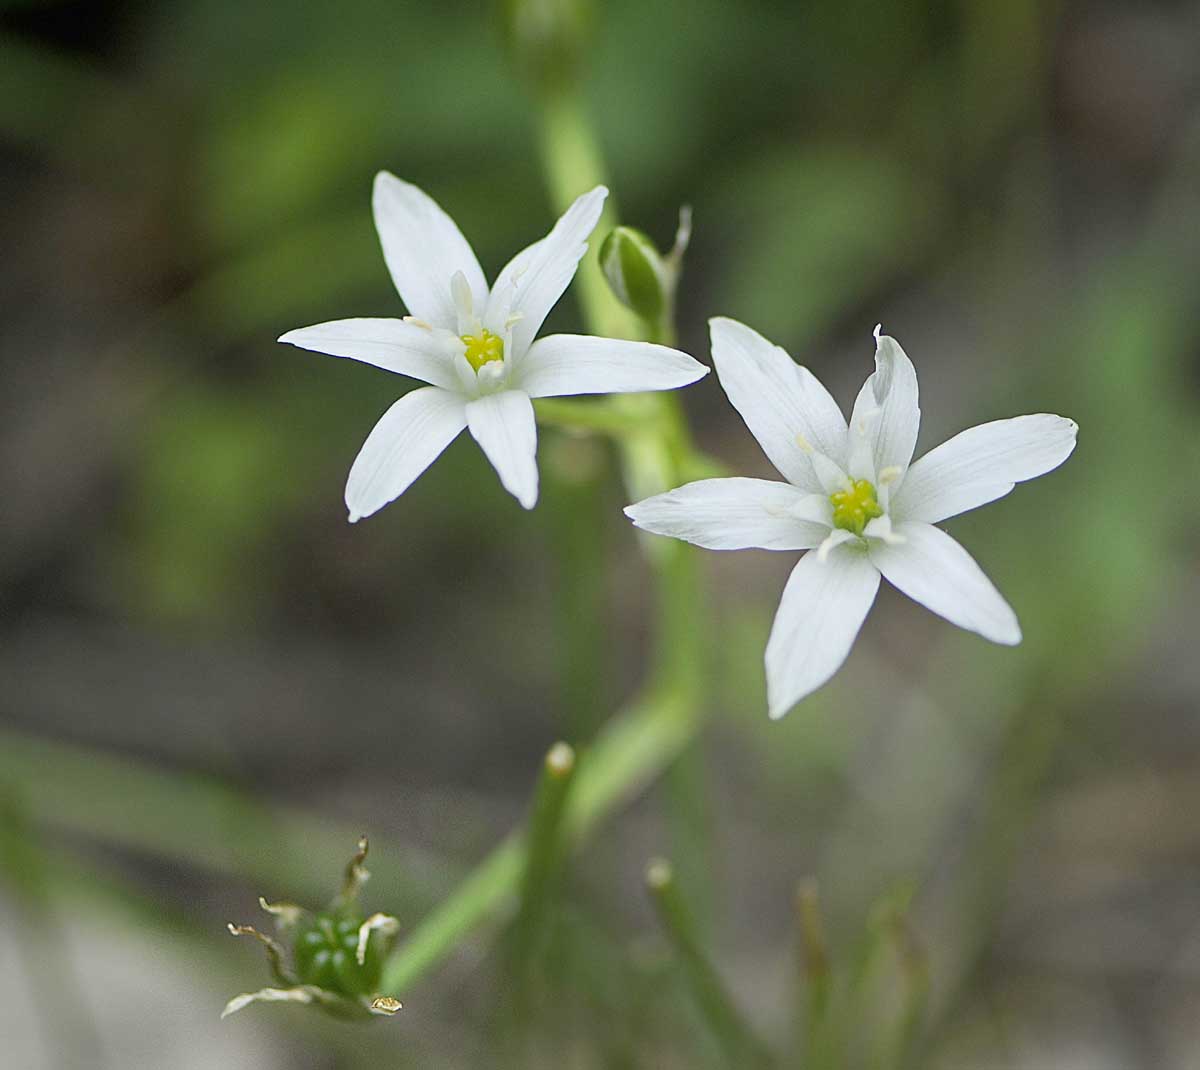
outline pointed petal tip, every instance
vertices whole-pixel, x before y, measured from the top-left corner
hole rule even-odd
[[[994,641],[1001,645],[1010,646],[1019,646],[1023,639],[1023,635],[1018,622],[1014,617],[1011,630],[1000,634],[995,637]]]
[[[727,341],[732,341],[730,336],[740,333],[743,338],[747,335],[754,336],[757,332],[743,323],[731,317],[723,316],[717,316],[708,318],[709,335],[711,344],[715,347],[720,337]]]
[[[877,344],[881,340],[882,332],[882,323],[877,323],[874,328],[873,332],[873,336]]]

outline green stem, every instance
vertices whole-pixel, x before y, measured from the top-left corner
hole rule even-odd
[[[569,745],[561,742],[555,744],[546,755],[535,793],[528,829],[519,907],[510,936],[511,969],[518,992],[523,991],[527,984],[530,967],[536,957],[539,939],[546,929],[547,916],[553,895],[564,846],[562,831],[565,806],[577,766],[575,752]]]
[[[679,957],[693,997],[731,1067],[764,1067],[773,1064],[771,1053],[744,1020],[704,950],[693,916],[681,894],[671,866],[665,860],[656,860],[647,867],[646,883],[661,921]]]
[[[829,1022],[833,980],[832,968],[816,881],[809,879],[801,883],[797,890],[795,902],[798,930],[800,992],[801,996],[799,1011],[802,1041],[798,1046],[797,1056],[808,1070],[816,1070],[831,1063]]]
[[[606,489],[611,473],[611,449],[597,438],[559,436],[543,450],[542,471],[546,500],[545,512],[550,546],[556,561],[556,651],[559,668],[562,721],[566,737],[582,742],[592,739],[611,712],[614,695],[610,646],[596,643],[597,625],[606,612],[608,583],[605,571],[595,566],[606,554],[611,505]]]
[[[534,401],[535,416],[540,424],[574,432],[594,432],[618,437],[634,433],[642,429],[639,421],[631,414],[619,408],[611,400],[583,401],[560,398],[541,398]]]
[[[566,840],[575,844],[614,809],[635,797],[670,765],[694,739],[699,728],[702,691],[697,673],[702,663],[699,596],[690,547],[665,541],[649,556],[659,584],[659,619],[656,664],[647,692],[609,722],[582,758],[562,819]],[[622,396],[606,402],[539,401],[538,414],[541,421],[614,434],[620,446],[626,478],[632,487],[666,489],[684,469],[703,464],[694,456],[678,400],[668,394]],[[526,842],[523,833],[514,830],[447,899],[443,900],[393,953],[383,968],[382,992],[402,996],[419,977],[445,958],[473,928],[510,908],[525,865]],[[600,154],[575,90],[552,93],[542,101],[539,144],[555,209],[563,211],[578,194],[605,180]],[[637,337],[636,320],[611,294],[593,255],[583,260],[575,281],[591,332],[610,337]],[[616,221],[616,212],[610,197],[596,234],[603,235]]]
[[[602,155],[586,116],[578,89],[573,87],[546,93],[540,101],[539,148],[553,204],[558,212],[562,212],[581,194],[607,180]],[[638,337],[636,318],[611,293],[596,260],[595,251],[603,237],[617,224],[617,214],[614,200],[610,195],[588,251],[574,281],[591,332],[604,337],[629,338]]]
[[[664,491],[689,480],[688,473],[702,463],[694,450],[680,401],[671,391],[618,397],[601,405],[582,403],[559,403],[556,411],[565,419],[611,419],[614,424],[599,428],[615,436],[620,450],[630,501]],[[684,544],[659,539],[649,555],[657,579],[659,631],[654,669],[662,686],[678,688],[690,704],[701,702],[700,676],[703,664],[703,637],[694,551]],[[543,101],[540,144],[551,191],[560,212],[582,191],[604,181],[605,167],[577,87],[547,93]],[[708,889],[708,882],[701,880],[711,853],[711,821],[706,809],[704,757],[697,746],[686,747],[667,771],[666,786],[670,842],[690,887]],[[612,293],[594,255],[586,256],[576,280],[585,316],[594,335],[641,338],[672,347],[677,339],[672,306],[654,323],[644,321],[623,306]],[[597,246],[618,222],[615,201],[610,196],[592,243]],[[711,914],[708,894],[697,906],[702,920]],[[545,420],[556,408],[541,406],[538,416]]]
[[[582,758],[563,816],[564,835],[569,844],[576,844],[611,811],[635,798],[693,737],[698,719],[696,710],[672,694],[651,694],[612,719]],[[511,904],[523,871],[525,846],[523,833],[512,832],[453,893],[439,904],[389,958],[384,968],[381,992],[402,997],[418,978],[449,955],[463,938],[478,925],[501,914]]]
[[[930,990],[929,958],[911,928],[907,913],[897,911],[889,926],[897,960],[903,979],[903,989],[899,1011],[891,1027],[880,1030],[881,1047],[876,1065],[883,1070],[905,1070],[916,1063],[914,1056],[924,1021]]]

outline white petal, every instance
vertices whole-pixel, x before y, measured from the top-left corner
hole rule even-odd
[[[700,480],[626,507],[625,512],[637,527],[657,534],[671,536],[713,550],[756,548],[775,550],[807,549],[817,545],[829,534],[832,509],[827,497],[803,493],[788,483],[738,477]]]
[[[866,449],[850,448],[851,457],[864,457],[873,462],[873,471],[851,469],[851,476],[877,481],[879,472],[892,467],[899,470],[893,477],[893,490],[903,479],[913,454],[919,427],[920,416],[917,377],[912,363],[895,339],[882,334],[876,327],[876,371],[867,378],[856,400],[849,425],[850,438]]]
[[[946,533],[926,523],[908,521],[896,524],[896,532],[905,542],[889,544],[871,539],[869,551],[871,560],[891,583],[910,597],[951,622],[995,642],[1010,645],[1020,643],[1021,632],[1014,612],[966,550]]]
[[[536,464],[536,426],[532,404],[527,394],[519,390],[508,390],[469,402],[466,407],[468,427],[497,472],[504,487],[527,509],[533,508],[538,498],[538,472]]]
[[[487,283],[473,251],[455,223],[434,200],[417,187],[387,172],[381,172],[376,175],[373,194],[374,217],[385,259],[394,283],[410,314],[434,326],[454,330],[457,325],[456,308],[451,289],[451,278],[459,271],[464,275],[477,309],[485,308],[488,297]]]
[[[772,463],[794,485],[808,491],[822,491],[808,454],[813,448],[841,465],[845,463],[846,423],[836,403],[810,371],[796,364],[787,353],[745,325],[720,316],[710,320],[713,359],[721,386]]]
[[[352,523],[377,511],[400,495],[432,462],[466,426],[465,402],[456,394],[431,386],[411,391],[392,405],[374,427],[353,464],[346,487],[345,500]]]
[[[240,994],[229,1001],[221,1013],[222,1020],[253,1002],[294,1002],[310,1004],[314,1001],[314,989],[310,986],[297,986],[289,989],[266,988],[253,992]]]
[[[912,465],[891,506],[900,518],[936,523],[1006,495],[1015,484],[1045,474],[1060,465],[1074,450],[1078,428],[1074,421],[1052,414],[1035,414],[987,423],[966,430],[933,449]]]
[[[617,393],[673,389],[696,381],[708,373],[709,369],[682,351],[651,343],[575,335],[550,335],[536,340],[516,368],[516,381],[532,397],[601,393]]]
[[[450,332],[397,319],[379,318],[355,318],[328,322],[287,332],[278,341],[316,352],[358,360],[380,368],[452,390],[459,386],[454,367],[455,357],[464,349],[461,341]]]
[[[501,334],[510,320],[519,316],[512,324],[512,353],[509,359],[519,360],[529,347],[545,319],[574,277],[579,262],[588,249],[587,240],[599,220],[608,191],[604,186],[599,186],[577,199],[556,223],[548,235],[516,255],[502,270],[497,278],[487,305],[485,326],[494,333]]]
[[[777,719],[831,678],[845,660],[877,593],[880,575],[858,543],[835,547],[824,562],[813,551],[803,556],[793,570],[784,590],[765,653],[770,717]]]

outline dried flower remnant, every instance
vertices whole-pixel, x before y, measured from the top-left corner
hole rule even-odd
[[[247,925],[228,925],[233,936],[251,936],[263,945],[275,986],[241,994],[231,999],[222,1012],[222,1019],[254,1002],[291,1002],[312,1005],[343,1019],[364,1019],[395,1014],[402,1007],[398,999],[377,993],[384,958],[400,928],[395,918],[379,912],[364,918],[357,897],[370,872],[364,867],[369,845],[365,836],[360,839],[356,853],[347,866],[341,887],[326,909],[312,913],[293,903],[269,903],[260,897],[260,907],[273,916],[278,933],[290,937],[290,952],[281,942]]]

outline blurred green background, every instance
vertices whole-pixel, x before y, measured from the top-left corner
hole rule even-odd
[[[405,1012],[369,1029],[338,1025],[297,1007],[256,1007],[218,1023],[225,998],[267,982],[257,949],[223,935],[226,920],[253,921],[257,897],[324,897],[363,827],[377,850],[366,901],[413,927],[524,814],[541,755],[556,737],[584,743],[645,675],[651,598],[608,445],[542,432],[543,502],[526,515],[464,437],[397,504],[350,528],[341,499],[348,467],[373,422],[407,384],[383,372],[274,344],[283,330],[340,316],[401,314],[372,231],[369,182],[384,167],[428,189],[460,223],[490,275],[555,218],[539,159],[535,96],[504,50],[495,6],[483,2],[0,1],[0,407],[0,1030],[15,1067],[486,1067],[511,1031],[502,965],[485,930],[404,995]],[[1024,412],[1057,411],[1080,422],[1080,448],[1062,470],[950,525],[1018,609],[1026,639],[1014,652],[962,634],[887,589],[841,676],[777,725],[766,719],[761,652],[792,554],[705,554],[700,561],[713,604],[705,682],[711,715],[686,769],[607,822],[570,864],[521,1066],[721,1066],[641,887],[647,857],[674,854],[715,962],[746,1017],[783,1050],[796,1017],[794,886],[817,877],[834,960],[852,961],[875,903],[910,888],[907,922],[933,976],[914,1061],[925,1067],[1189,1068],[1200,1063],[1200,693],[1196,473],[1200,468],[1200,4],[1161,0],[934,0],[924,3],[611,0],[597,4],[582,86],[623,218],[668,245],[681,202],[696,212],[680,305],[680,345],[707,362],[706,316],[740,317],[805,361],[846,406],[871,366],[871,329],[880,319],[917,363],[924,419],[918,454],[967,425]],[[711,377],[683,397],[701,445],[741,473],[769,475],[767,464]],[[867,1037],[895,1010],[887,971],[855,1013]],[[581,327],[572,292],[547,326]]]

